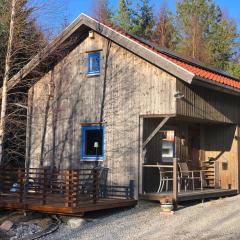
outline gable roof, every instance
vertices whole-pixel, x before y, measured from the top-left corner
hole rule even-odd
[[[118,29],[109,26],[107,27],[111,28],[119,33],[124,35],[135,42],[140,44],[163,57],[166,59],[188,71],[195,75],[193,76],[200,79],[203,78],[213,81],[213,85],[215,82],[228,86],[238,89],[240,89],[240,80],[233,76],[232,76],[228,73],[221,70],[205,66],[201,63],[194,60],[185,58],[167,49],[161,48],[148,41],[147,41],[136,36],[130,34]]]
[[[196,81],[201,81],[206,82],[211,85],[217,85],[221,88],[225,88],[234,92],[240,94],[240,84],[239,80],[225,73],[215,69],[208,68],[196,62],[188,60],[170,52],[155,46],[150,43],[129,34],[120,30],[104,24],[84,14],[82,14],[71,24],[54,40],[25,66],[9,81],[8,86],[10,90],[19,83],[23,79],[29,75],[36,68],[43,62],[47,60],[57,49],[62,44],[70,39],[72,35],[78,33],[78,36],[85,31],[91,29],[116,43],[153,64],[171,74],[190,84]]]

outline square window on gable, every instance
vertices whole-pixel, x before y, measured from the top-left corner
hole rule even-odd
[[[99,75],[100,73],[100,60],[101,56],[100,51],[96,51],[98,52],[94,52],[88,53],[88,75]]]
[[[96,161],[105,159],[104,158],[104,128],[105,127],[97,125],[99,126],[83,126],[82,129],[82,159],[85,160]]]

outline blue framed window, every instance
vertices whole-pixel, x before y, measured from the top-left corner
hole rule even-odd
[[[82,159],[85,160],[93,161],[104,160],[104,127],[102,126],[82,126]]]
[[[100,61],[101,55],[99,50],[98,52],[94,52],[88,53],[88,73],[89,75],[93,75],[100,74]]]

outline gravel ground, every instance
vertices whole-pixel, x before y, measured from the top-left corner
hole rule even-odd
[[[139,206],[131,209],[118,211],[109,211],[96,215],[88,216],[93,218],[87,221],[85,225],[77,229],[70,229],[70,227],[64,224],[60,226],[59,230],[50,236],[43,239],[46,240],[74,240],[94,240],[98,239],[109,240],[131,239],[166,240],[186,240],[190,239],[205,240],[240,240],[240,196],[234,196],[236,197],[227,198],[209,202],[196,204],[191,206],[186,206],[177,211],[174,215],[164,215],[160,214],[160,207],[158,203],[140,202]]]

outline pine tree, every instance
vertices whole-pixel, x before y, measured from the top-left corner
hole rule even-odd
[[[237,78],[239,78],[240,80],[240,58],[239,58],[234,61],[229,61],[227,66],[226,69],[228,72]]]
[[[177,2],[176,11],[176,20],[181,44],[179,45],[179,49],[181,53],[189,57],[197,59],[202,60],[206,59],[206,52],[204,46],[204,40],[205,34],[208,30],[208,25],[209,21],[214,21],[211,19],[213,14],[209,12],[212,8],[212,4],[210,5],[204,0],[183,0]]]
[[[115,19],[116,19],[116,25],[117,25],[125,31],[131,33],[132,31],[132,11],[130,7],[132,3],[127,0],[119,0],[118,6],[117,15]]]
[[[155,28],[153,32],[153,35],[151,39],[152,41],[161,47],[163,47],[168,48],[173,50],[176,48],[177,40],[177,35],[176,28],[174,22],[174,17],[172,13],[169,10],[166,5],[166,1],[160,6],[160,10],[158,15]]]
[[[236,39],[236,26],[234,22],[230,19],[229,19],[225,16],[222,15],[220,9],[219,10],[219,14],[217,19],[215,23],[211,25],[211,28],[209,32],[208,36],[206,40],[206,46],[207,50],[211,53],[210,62],[211,63],[216,67],[222,69],[227,69],[229,64],[229,62],[233,57],[235,53],[233,48],[234,42],[235,37]]]
[[[132,32],[136,35],[143,38],[148,39],[152,38],[151,37],[152,30],[154,25],[154,17],[153,10],[152,6],[150,6],[149,0],[140,0],[140,4],[138,4],[136,9],[134,12],[133,25]]]
[[[236,28],[232,21],[223,16],[220,8],[211,0],[183,0],[177,2],[177,9],[176,21],[178,24],[178,31],[180,39],[180,43],[178,46],[178,51],[187,56],[201,61],[205,63],[219,68],[226,69],[229,61],[234,53],[233,52],[233,42],[236,35]]]

